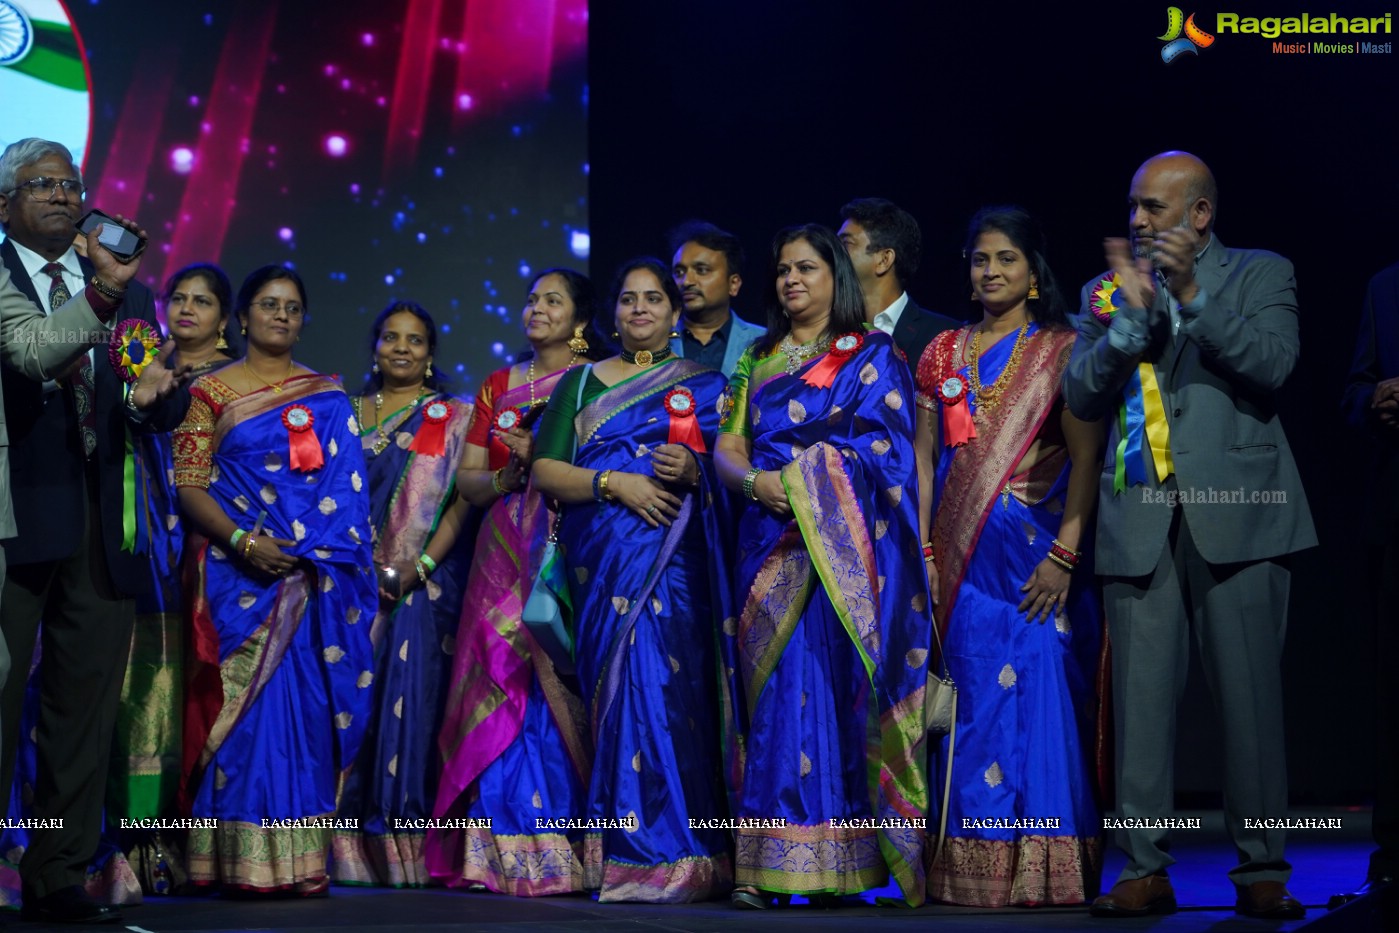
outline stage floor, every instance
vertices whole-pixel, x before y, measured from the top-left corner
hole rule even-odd
[[[158,932],[276,930],[312,933],[424,930],[452,933],[460,931],[500,931],[504,933],[631,930],[637,933],[731,933],[752,929],[783,931],[850,930],[988,931],[1015,930],[1149,930],[1153,932],[1295,930],[1323,916],[1329,896],[1363,882],[1371,847],[1367,809],[1298,811],[1297,818],[1341,819],[1342,828],[1331,830],[1295,830],[1289,833],[1288,854],[1295,871],[1289,890],[1309,907],[1306,920],[1286,923],[1253,920],[1233,914],[1234,892],[1226,873],[1236,860],[1218,811],[1177,814],[1202,819],[1202,829],[1175,834],[1178,863],[1170,872],[1181,909],[1176,915],[1138,920],[1110,921],[1091,918],[1083,907],[988,910],[933,905],[914,911],[859,906],[827,911],[801,905],[765,912],[737,911],[724,901],[682,906],[600,905],[583,896],[529,899],[435,889],[405,890],[336,887],[326,899],[294,901],[232,901],[215,898],[150,898],[144,906],[125,909],[125,924],[105,929]],[[1121,856],[1110,850],[1103,885],[1109,887],[1122,865]],[[45,930],[49,925],[21,923],[11,918],[12,930]]]

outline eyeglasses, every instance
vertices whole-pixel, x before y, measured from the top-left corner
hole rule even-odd
[[[80,181],[73,179],[61,179],[44,176],[40,176],[21,183],[14,188],[11,193],[17,193],[22,190],[27,190],[33,200],[41,202],[51,201],[58,189],[62,189],[66,196],[80,200],[84,199],[86,188]]]
[[[284,311],[288,318],[301,318],[304,314],[304,308],[301,303],[294,301],[282,302],[273,298],[264,298],[254,302],[251,306],[269,315],[275,314],[279,311]]]

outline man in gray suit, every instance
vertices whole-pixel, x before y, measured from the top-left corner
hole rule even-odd
[[[139,260],[123,265],[100,243],[95,232],[88,235],[88,253],[96,270],[87,287],[58,309],[48,315],[12,283],[8,269],[0,263],[0,363],[39,382],[61,376],[91,347],[106,344],[126,287],[138,270]],[[12,538],[17,534],[12,505],[8,460],[9,436],[4,416],[3,397],[0,397],[0,539]],[[84,903],[85,895],[74,894],[61,904],[52,905],[42,918],[63,921],[80,917],[83,923],[93,919],[117,920],[120,916],[110,909]],[[5,683],[13,662],[0,634],[0,687]],[[5,578],[4,548],[0,545],[0,586]],[[159,366],[168,394],[171,376]],[[134,223],[123,221],[124,225],[144,236]],[[14,742],[13,736],[5,735],[0,740]]]
[[[1305,909],[1285,889],[1292,869],[1283,856],[1287,794],[1280,669],[1290,581],[1286,555],[1317,544],[1300,478],[1276,411],[1275,396],[1299,358],[1298,321],[1292,264],[1272,252],[1226,248],[1212,233],[1217,187],[1207,166],[1191,154],[1170,151],[1147,160],[1134,175],[1129,195],[1131,254],[1126,240],[1107,241],[1112,273],[1084,287],[1074,350],[1064,377],[1064,396],[1073,414],[1084,420],[1110,419],[1112,433],[1101,482],[1095,569],[1101,576],[1112,647],[1119,844],[1128,861],[1113,889],[1092,904],[1093,915],[1113,917],[1172,912],[1177,906],[1168,878],[1176,708],[1185,681],[1192,628],[1223,728],[1226,823],[1241,860],[1229,874],[1237,889],[1236,912],[1269,919],[1301,918]]]

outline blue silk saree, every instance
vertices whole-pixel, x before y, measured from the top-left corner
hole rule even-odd
[[[565,505],[559,524],[573,604],[577,674],[589,713],[595,754],[584,814],[546,814],[552,818],[582,817],[597,822],[585,835],[584,886],[598,890],[600,901],[686,902],[704,900],[727,889],[732,880],[729,832],[708,825],[693,829],[691,821],[710,822],[726,816],[719,640],[726,578],[721,550],[711,539],[715,516],[727,504],[707,454],[699,454],[700,487],[676,490],[684,503],[674,524],[654,528],[618,502]],[[676,386],[691,390],[706,450],[712,451],[724,376],[690,361],[673,358],[606,389],[575,417],[578,446],[573,463],[584,470],[608,469],[652,475],[651,450],[668,442],[670,423],[663,399]],[[555,402],[577,385],[566,378],[555,392]]]
[[[344,392],[336,381],[312,373],[287,380],[279,393],[267,388],[240,397],[212,375],[195,381],[190,415],[176,433],[177,485],[207,485],[210,496],[242,527],[251,528],[264,509],[266,533],[296,542],[286,550],[301,561],[287,577],[266,577],[229,553],[225,542],[202,541],[191,549],[189,599],[192,624],[185,738],[188,810],[194,818],[218,818],[217,828],[191,829],[188,854],[191,881],[253,891],[315,893],[328,883],[327,858],[342,773],[356,758],[369,718],[374,677],[369,628],[378,604],[371,559],[366,473],[357,426]],[[312,432],[323,453],[323,466],[307,471],[293,468],[284,414],[296,404],[313,414]]]
[[[1058,424],[1060,380],[1074,336],[1072,331],[1045,330],[1032,323],[1018,368],[1010,373],[998,406],[981,412],[970,395],[976,436],[963,446],[942,446],[937,465],[932,538],[940,574],[940,611],[950,671],[959,688],[958,724],[946,842],[928,877],[930,898],[974,906],[1076,904],[1096,895],[1101,868],[1100,816],[1089,771],[1096,708],[1094,679],[1102,640],[1102,614],[1092,576],[1081,569],[1074,577],[1064,616],[1029,622],[1017,608],[1024,596],[1020,589],[1047,554],[1061,522],[1070,465]],[[941,334],[919,365],[919,405],[933,407],[944,372],[930,361],[941,354],[966,381],[965,354],[969,329]],[[987,387],[1002,376],[1016,341],[1013,334],[987,349],[979,361],[979,379]],[[1037,437],[1053,451],[1020,475],[1013,471]],[[939,745],[934,772],[944,774],[946,740]]]
[[[357,827],[337,826],[334,836],[332,878],[338,883],[424,886],[430,882],[424,860],[424,839],[443,764],[434,739],[440,726],[471,544],[463,534],[427,581],[390,606],[381,604],[370,631],[374,652],[373,707],[359,757],[344,786],[338,815],[358,819]],[[389,441],[376,451],[377,427],[364,436],[361,443],[368,473],[370,522],[374,530],[374,562],[413,561],[422,555],[455,491],[455,477],[471,416],[471,407],[458,398],[433,393],[395,419],[385,416]],[[440,401],[451,409],[443,428],[443,453],[427,455],[409,448],[423,426],[427,406]]]
[[[737,882],[776,892],[850,894],[897,881],[904,902],[916,907],[925,897],[922,852],[928,804],[924,703],[932,634],[928,587],[918,544],[916,468],[913,447],[913,389],[909,373],[886,334],[871,331],[825,389],[800,378],[830,363],[824,354],[789,374],[785,355],[741,359],[731,383],[722,430],[750,438],[752,466],[780,472],[795,517],[779,519],[755,502],[748,502],[739,526],[736,600],[742,607],[734,634],[746,707],[743,779],[736,817],[765,824],[737,830]]]

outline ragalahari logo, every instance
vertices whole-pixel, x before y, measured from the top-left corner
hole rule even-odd
[[[1194,22],[1194,12],[1184,18],[1181,9],[1173,6],[1168,8],[1168,27],[1166,33],[1157,38],[1167,43],[1161,50],[1161,56],[1164,62],[1168,64],[1184,53],[1198,54],[1197,49],[1207,48],[1215,41],[1215,37],[1201,30]]]

